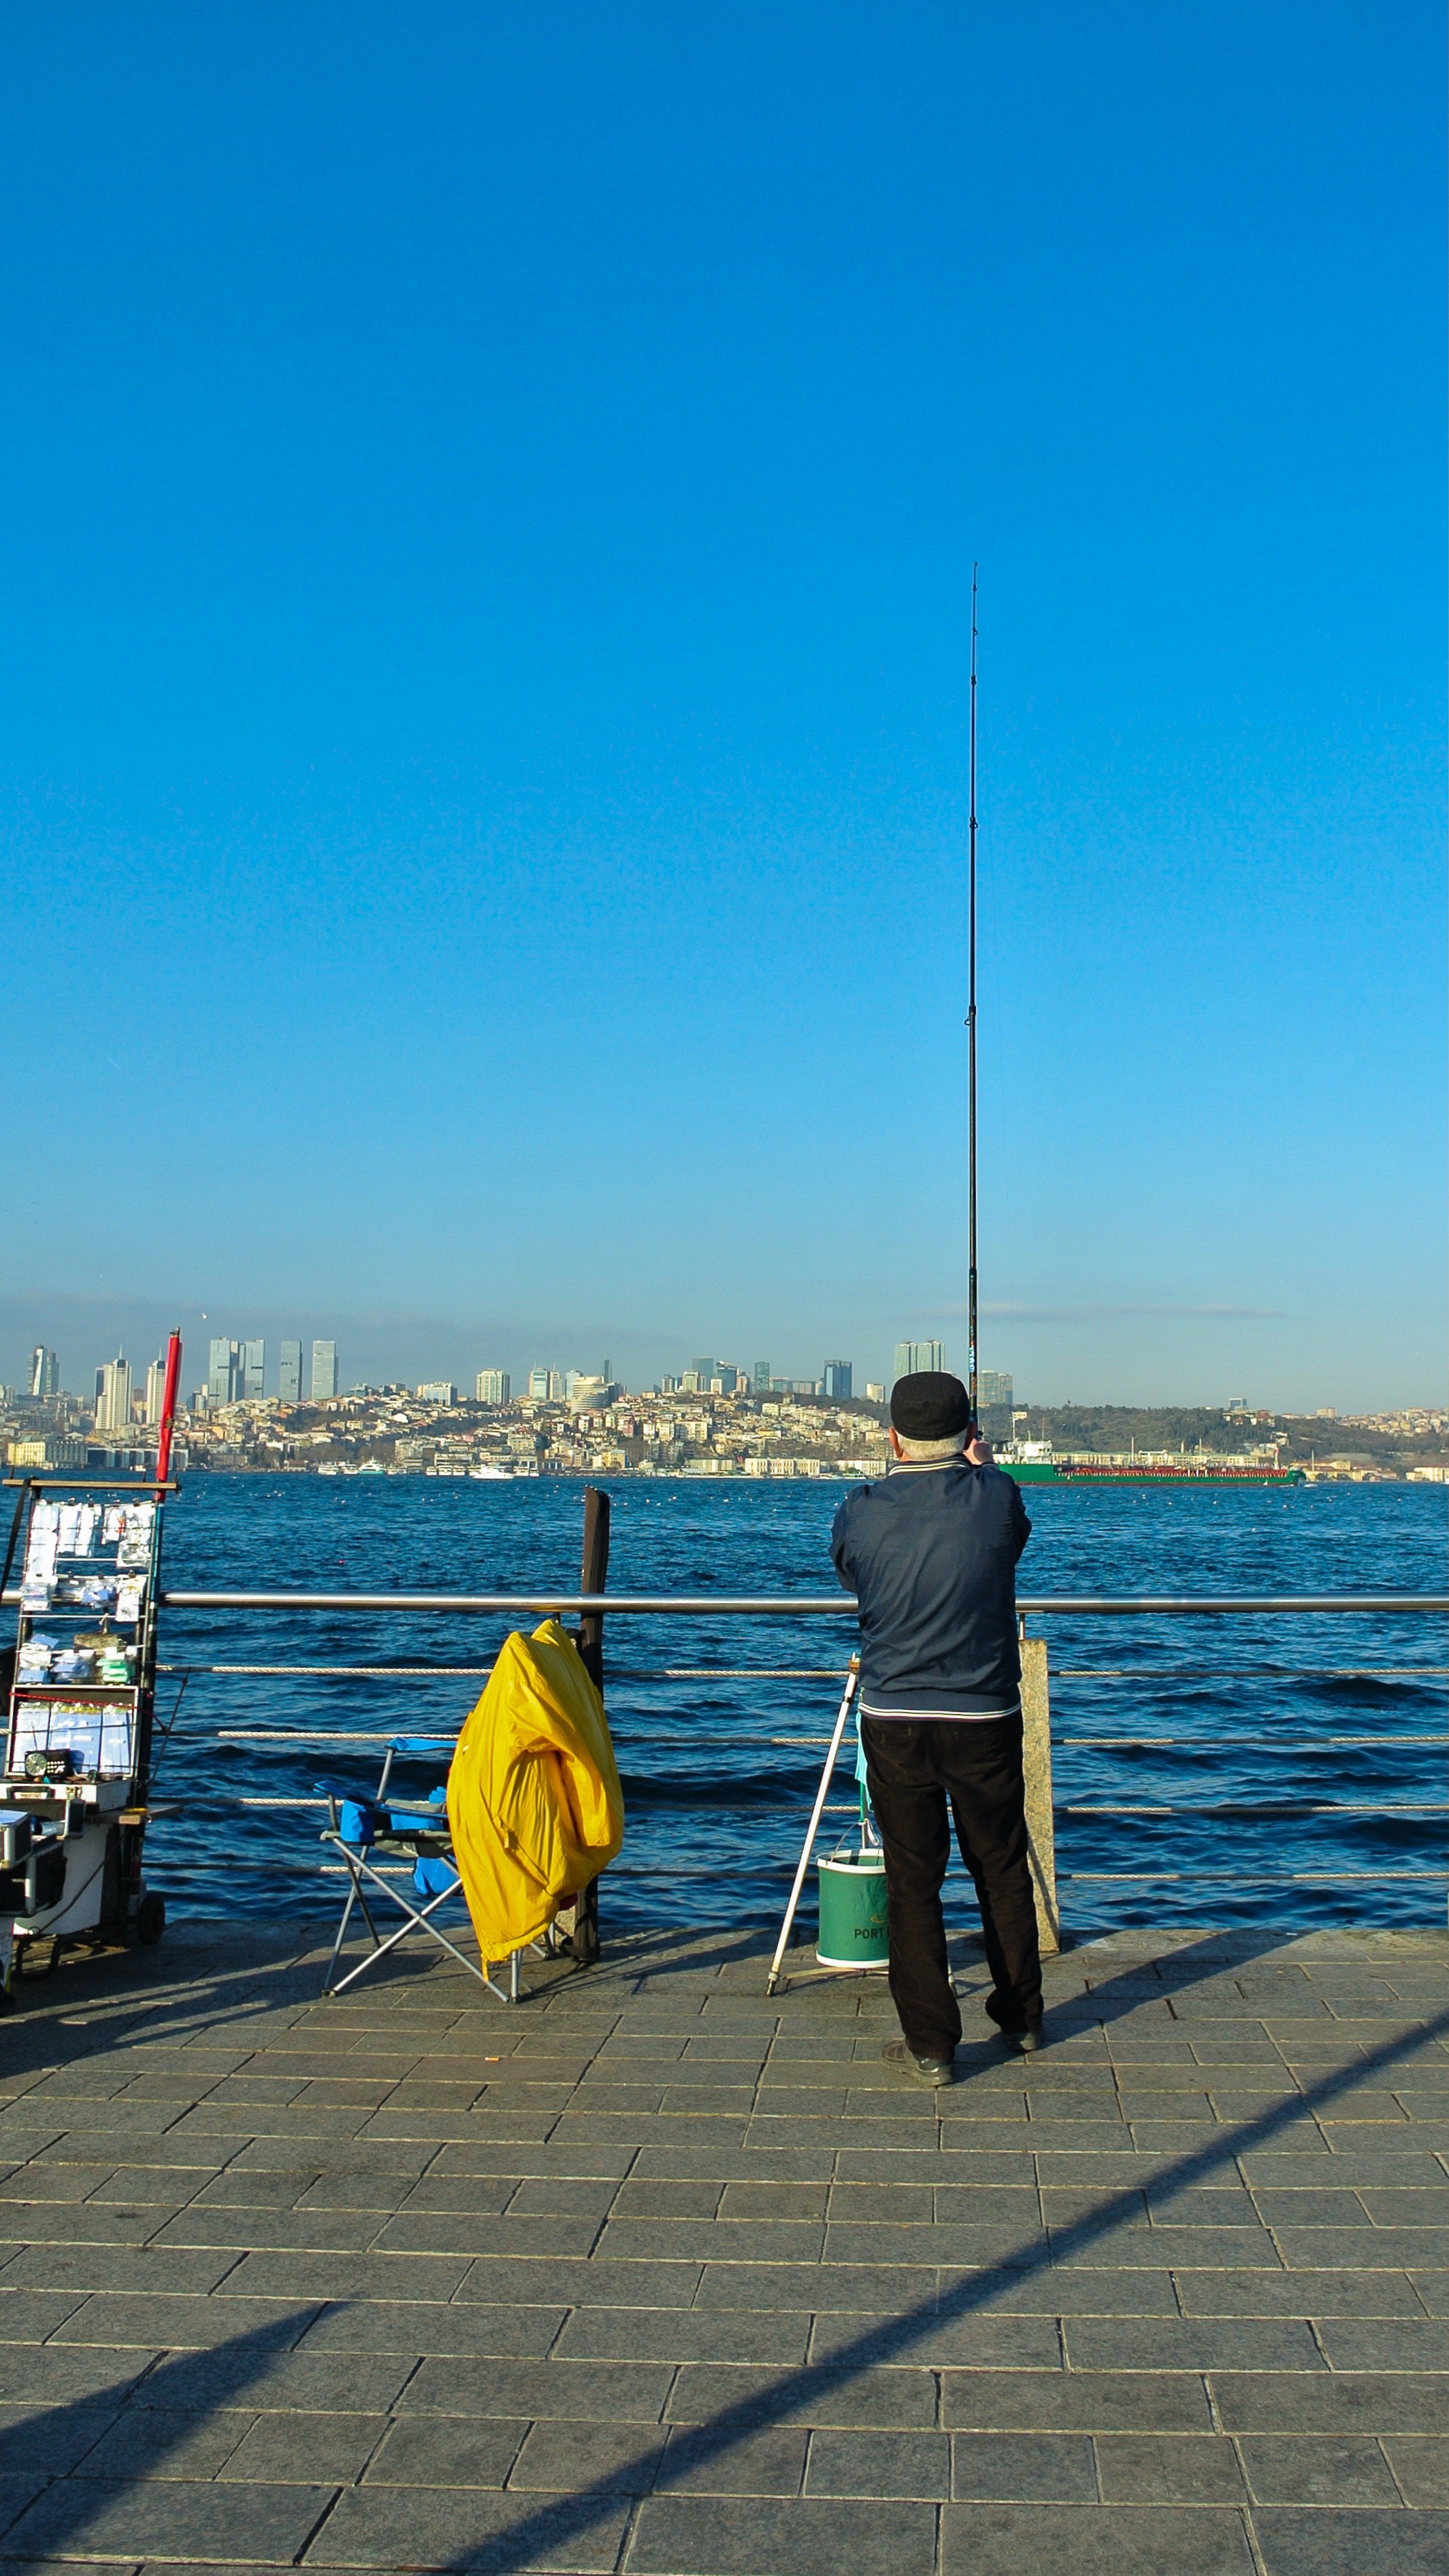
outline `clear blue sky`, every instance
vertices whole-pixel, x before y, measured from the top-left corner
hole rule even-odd
[[[1032,1396],[1369,1404],[1443,1399],[1442,18],[1428,0],[1197,5],[552,5],[136,5],[17,0],[0,28],[3,608],[0,728],[11,1105],[0,1372],[42,1331],[80,1386],[117,1332],[242,1330],[335,1332],[345,1377],[611,1358],[635,1384],[704,1350],[802,1375],[837,1353],[874,1377],[899,1336],[937,1331],[964,1362],[964,864],[967,604],[972,557],[982,561],[982,1354]]]

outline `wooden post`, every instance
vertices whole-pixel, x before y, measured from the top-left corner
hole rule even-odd
[[[606,1589],[609,1552],[611,1502],[608,1493],[590,1485],[585,1488],[583,1551],[580,1590],[585,1594],[599,1594]],[[577,1962],[590,1965],[599,1956],[598,1905],[598,1882],[596,1878],[557,1919],[557,1928]],[[581,1614],[577,1643],[580,1656],[596,1688],[603,1694],[603,1615]]]
[[[611,1501],[609,1494],[591,1485],[585,1488],[583,1554],[580,1590],[586,1595],[601,1593],[606,1589],[609,1554]],[[597,1689],[603,1693],[603,1617],[599,1614],[584,1614],[581,1619],[578,1641],[579,1653]]]
[[[1040,1944],[1043,1955],[1055,1954],[1061,1948],[1055,1872],[1052,1774],[1047,1641],[1022,1637],[1020,1644],[1026,1810],[1032,1876]]]

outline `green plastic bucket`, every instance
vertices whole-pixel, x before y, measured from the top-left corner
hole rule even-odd
[[[881,1966],[888,1962],[887,1900],[883,1856],[878,1848],[866,1848],[856,1853],[840,1853],[818,1862],[819,1916],[817,1959],[822,1966],[845,1968]]]

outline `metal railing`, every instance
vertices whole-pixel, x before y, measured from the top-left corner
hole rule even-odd
[[[1327,1594],[1145,1595],[1027,1594],[1016,1599],[1023,1630],[1029,1765],[1034,1743],[1037,1769],[1028,1800],[1034,1851],[1040,1854],[1039,1895],[1053,1929],[1057,1910],[1052,1817],[1081,1819],[1255,1816],[1257,1807],[1141,1799],[1085,1804],[1082,1791],[1054,1809],[1046,1644],[1026,1639],[1026,1621],[1359,1617],[1416,1619],[1449,1615],[1449,1593],[1364,1592]],[[824,1620],[854,1625],[859,1605],[852,1595],[639,1594],[542,1589],[526,1592],[322,1591],[162,1588],[156,1606],[169,1614],[319,1614],[357,1618],[413,1614],[515,1621],[554,1614],[601,1622],[609,1618],[753,1621]],[[169,1669],[199,1680],[204,1674],[376,1681],[486,1679],[489,1663],[211,1664],[184,1654]],[[826,1681],[841,1671],[835,1666],[727,1665],[720,1663],[631,1670],[611,1663],[610,1685],[696,1681]],[[1215,1873],[1217,1885],[1247,1888],[1294,1885],[1365,1887],[1391,1881],[1443,1882],[1444,1867],[1294,1870],[1289,1852],[1274,1875]],[[1423,1804],[1335,1802],[1309,1795],[1276,1800],[1275,1816],[1426,1819],[1440,1809]],[[1112,1753],[1202,1749],[1202,1738],[1154,1729],[1132,1736],[1056,1734],[1056,1745]],[[221,1739],[253,1748],[389,1741],[377,1734],[229,1727]],[[1139,1866],[1133,1869],[1072,1869],[1066,1882],[1088,1889],[1179,1885],[1190,1872]],[[1141,1664],[1098,1671],[1057,1667],[1051,1679],[1167,1686],[1194,1675],[1174,1664]],[[1334,1736],[1277,1746],[1282,1753],[1332,1751],[1354,1744],[1384,1748],[1449,1742],[1449,1733],[1410,1736],[1384,1731],[1375,1736]],[[1264,1680],[1369,1679],[1367,1668],[1258,1666]],[[1381,1667],[1395,1678],[1424,1682],[1443,1679],[1443,1666]],[[307,1805],[311,1801],[253,1798],[246,1805]],[[807,1738],[779,1737],[769,1741],[805,1745]]]
[[[557,1591],[519,1594],[198,1591],[161,1589],[157,1607],[169,1610],[299,1610],[412,1612],[481,1615],[529,1614],[853,1618],[859,1609],[855,1597],[842,1592],[828,1596],[638,1595]],[[1188,1616],[1449,1613],[1449,1595],[1395,1594],[1184,1596],[1018,1596],[1016,1607],[1020,1616]],[[19,1590],[6,1590],[3,1602],[19,1604]]]

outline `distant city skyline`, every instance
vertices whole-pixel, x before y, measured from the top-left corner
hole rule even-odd
[[[419,1319],[358,1318],[326,1335],[248,1331],[257,1316],[240,1313],[234,1333],[212,1334],[215,1310],[189,1319],[158,1303],[54,1300],[37,1299],[7,1334],[3,1299],[0,1312],[0,1381],[30,1392],[39,1351],[58,1391],[90,1404],[104,1353],[146,1348],[164,1351],[166,1332],[179,1319],[183,1335],[182,1398],[208,1385],[213,1344],[226,1351],[232,1389],[245,1392],[248,1359],[265,1352],[265,1392],[285,1401],[311,1401],[313,1350],[323,1353],[324,1384],[333,1370],[338,1394],[356,1385],[451,1383],[472,1395],[482,1374],[509,1380],[511,1395],[527,1393],[536,1364],[528,1358],[547,1337],[559,1358],[538,1365],[555,1401],[563,1400],[571,1376],[598,1375],[607,1357],[614,1378],[634,1392],[691,1374],[698,1354],[688,1335],[633,1336],[615,1327],[590,1367],[585,1337]],[[1117,1403],[1234,1406],[1309,1414],[1327,1405],[1339,1413],[1441,1405],[1445,1396],[1432,1386],[1361,1396],[1344,1380],[1298,1386],[1228,1368],[1209,1375],[1200,1368],[1134,1390],[1129,1376],[1075,1370],[1051,1379],[1029,1359],[979,1372],[982,1405],[1001,1403],[996,1387],[1011,1386],[1016,1404]],[[824,1383],[829,1369],[849,1366],[856,1395],[878,1383],[888,1393],[903,1353],[965,1371],[964,1349],[947,1336],[893,1339],[876,1329],[845,1362],[803,1359],[798,1368],[740,1357],[727,1364],[745,1385]],[[615,1346],[630,1353],[627,1360],[611,1358]],[[499,1358],[510,1346],[523,1360]]]

